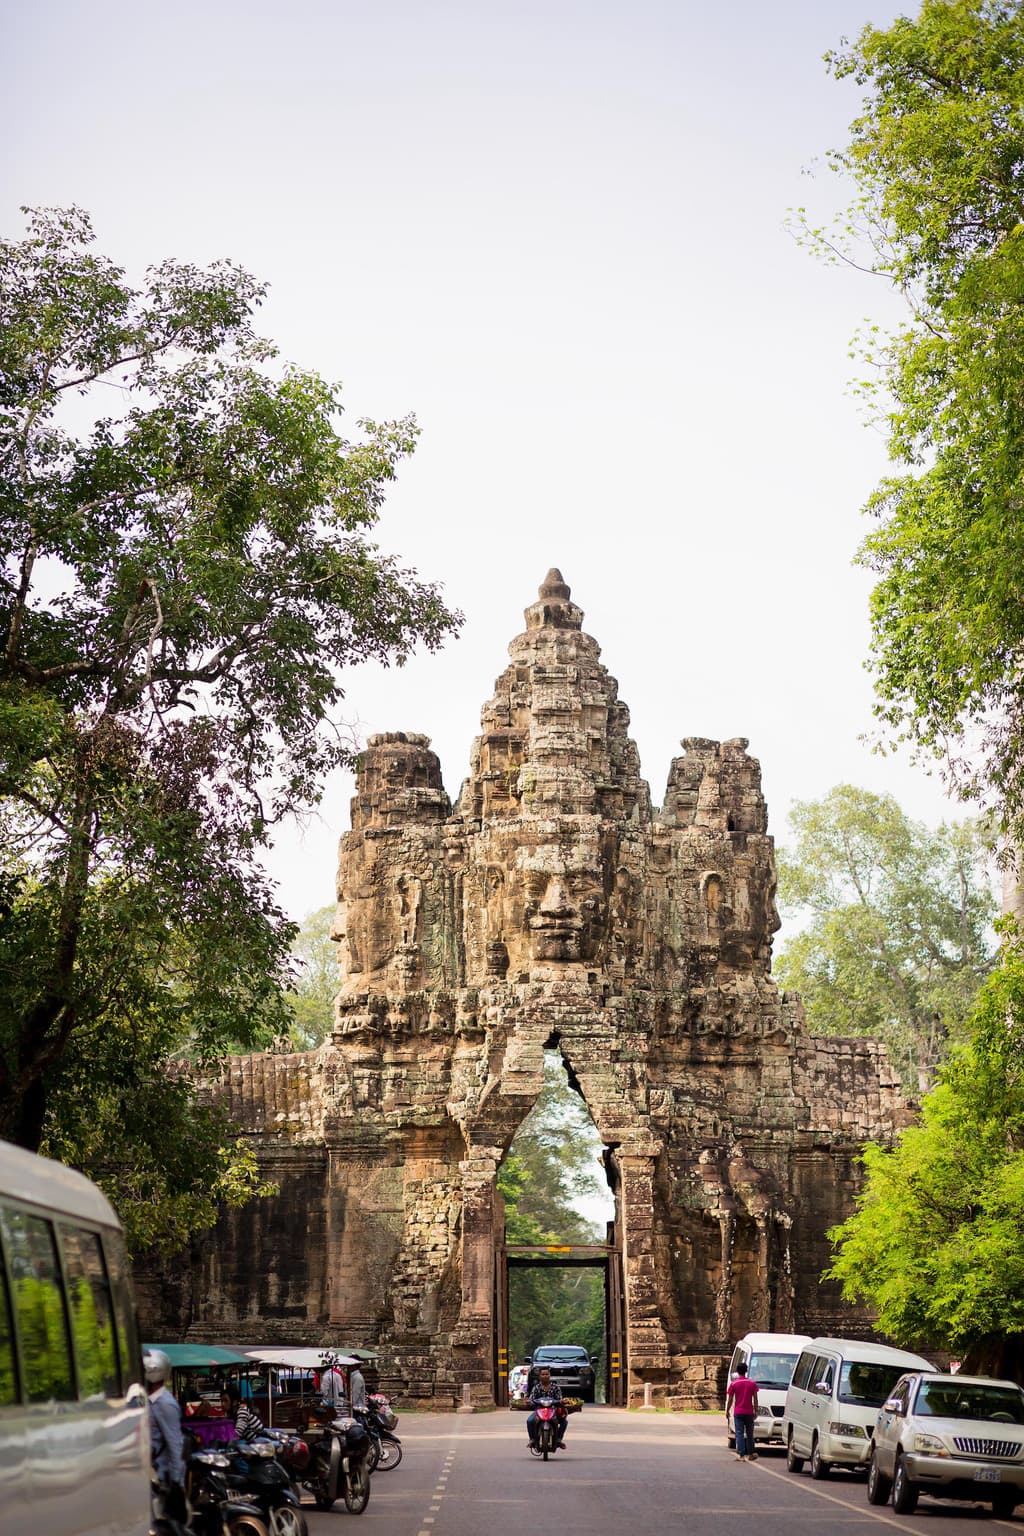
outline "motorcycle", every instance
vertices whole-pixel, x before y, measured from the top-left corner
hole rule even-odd
[[[272,1438],[268,1435],[251,1441],[237,1442],[224,1450],[231,1463],[226,1475],[228,1487],[259,1506],[271,1536],[308,1536],[308,1526],[288,1470],[277,1458],[282,1447],[276,1436]]]
[[[367,1468],[371,1473],[376,1470],[392,1470],[401,1462],[403,1452],[401,1442],[394,1430],[397,1423],[397,1415],[392,1408],[387,1397],[382,1394],[372,1394],[368,1397],[366,1409],[356,1410],[357,1417],[370,1436],[370,1449]]]
[[[368,1461],[370,1450],[370,1437],[366,1429],[352,1418],[340,1418],[321,1426],[310,1426],[306,1433],[309,1453],[308,1465],[299,1475],[302,1484],[312,1492],[317,1508],[323,1510],[331,1509],[339,1496],[344,1498],[346,1509],[353,1514],[363,1514],[369,1500],[370,1484]]]
[[[260,1508],[250,1501],[233,1498],[225,1476],[231,1464],[228,1456],[218,1451],[201,1450],[192,1452],[186,1459],[186,1496],[189,1513],[187,1528],[195,1536],[270,1536]]]
[[[561,1403],[553,1398],[542,1397],[534,1400],[533,1409],[537,1418],[536,1439],[529,1442],[530,1454],[547,1461],[556,1448],[558,1443],[556,1438],[558,1417],[565,1412]]]

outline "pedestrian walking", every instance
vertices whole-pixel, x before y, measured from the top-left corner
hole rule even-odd
[[[729,1384],[726,1396],[726,1411],[727,1423],[731,1404],[734,1429],[736,1459],[742,1461],[753,1461],[757,1459],[754,1444],[754,1425],[758,1409],[758,1397],[757,1384],[748,1377],[748,1368],[746,1362],[740,1362],[737,1367],[737,1374]]]

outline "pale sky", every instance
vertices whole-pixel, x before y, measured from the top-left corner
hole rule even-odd
[[[20,204],[80,204],[93,214],[100,249],[138,277],[149,261],[234,259],[273,285],[258,324],[290,360],[344,382],[352,434],[358,417],[418,416],[423,440],[390,495],[377,535],[467,615],[462,637],[400,670],[360,669],[347,676],[348,717],[361,731],[418,730],[432,737],[453,799],[464,777],[481,710],[548,567],[560,567],[621,691],[656,804],[682,736],[747,737],[762,765],[773,833],[784,842],[788,807],[844,780],[894,794],[910,813],[930,823],[962,811],[904,757],[877,757],[859,738],[872,730],[867,608],[870,577],[850,564],[867,525],[858,508],[886,467],[884,444],[850,394],[849,338],[863,319],[900,316],[881,280],[816,264],[784,228],[788,209],[842,204],[830,175],[805,173],[844,138],[859,92],[826,76],[822,51],[899,11],[862,0],[743,0],[715,7],[689,0],[531,0],[515,5],[479,0],[298,0],[289,6],[221,0],[158,5],[145,0],[0,0],[5,61],[0,206],[5,235],[21,234]],[[347,826],[351,781],[338,776],[310,828],[282,836],[272,865],[286,909],[297,917],[332,901],[337,839]]]

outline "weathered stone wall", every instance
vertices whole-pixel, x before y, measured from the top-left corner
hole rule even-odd
[[[700,1403],[718,1390],[715,1360],[748,1327],[840,1332],[865,1325],[819,1277],[828,1257],[825,1230],[851,1210],[859,1143],[890,1138],[909,1115],[882,1047],[864,1040],[810,1039],[796,998],[780,997],[770,975],[776,869],[757,763],[744,742],[689,738],[670,769],[663,807],[654,809],[628,730],[628,714],[559,573],[551,572],[484,710],[467,780],[453,809],[426,737],[396,733],[373,737],[362,757],[338,874],[339,991],[333,1039],[318,1052],[232,1061],[218,1087],[281,1186],[281,1196],[232,1217],[192,1257],[187,1280],[146,1296],[149,1331],[380,1345],[385,1381],[414,1397],[450,1403],[464,1381],[482,1402],[493,1398],[495,1249],[502,1221],[495,1171],[542,1086],[544,1049],[559,1049],[602,1137],[616,1194],[630,1392],[637,1399],[649,1380],[659,1401]]]

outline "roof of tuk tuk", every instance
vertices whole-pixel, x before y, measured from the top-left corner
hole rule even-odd
[[[167,1355],[173,1369],[182,1370],[200,1370],[220,1367],[247,1366],[251,1363],[246,1355],[222,1346],[191,1344],[145,1343],[144,1350],[158,1349]]]
[[[249,1364],[259,1363],[279,1368],[319,1371],[323,1369],[323,1357],[330,1347],[317,1348],[307,1347],[288,1347],[275,1345],[247,1348],[245,1352]],[[355,1352],[332,1352],[338,1364],[345,1366],[353,1366],[359,1363]]]

